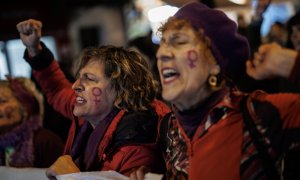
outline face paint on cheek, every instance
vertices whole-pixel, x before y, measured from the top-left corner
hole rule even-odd
[[[92,94],[93,94],[95,99],[94,100],[95,104],[101,103],[100,102],[100,97],[102,93],[102,90],[100,88],[94,87],[92,90]]]
[[[198,57],[197,52],[194,50],[189,50],[187,53],[188,64],[190,68],[192,68],[196,67],[195,62],[197,61]]]

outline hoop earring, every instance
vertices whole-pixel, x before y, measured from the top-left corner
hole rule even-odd
[[[208,80],[209,85],[212,87],[216,87],[218,82],[217,83],[218,80],[216,76],[214,75],[209,75]]]
[[[213,91],[217,91],[221,89],[224,85],[224,80],[222,79],[220,74],[216,75],[214,75],[210,74],[207,81],[210,89]]]

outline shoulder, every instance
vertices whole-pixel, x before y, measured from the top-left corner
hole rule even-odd
[[[117,127],[114,140],[120,143],[151,143],[155,142],[157,132],[158,116],[156,112],[152,110],[147,110],[149,111],[127,112],[126,112],[118,124]]]
[[[271,106],[272,106],[282,112],[286,112],[299,111],[297,110],[300,105],[300,94],[298,93],[281,93],[269,94],[265,92],[258,90],[250,94],[250,96],[254,101],[255,102],[260,102],[260,104],[265,103],[263,104],[268,104]]]
[[[163,116],[170,112],[171,110],[167,104],[160,100],[154,100],[151,104],[153,108],[156,112],[158,115],[159,116]]]
[[[243,106],[241,103],[242,112],[245,113],[247,110],[250,114],[256,125],[257,124],[261,124],[263,127],[267,127],[272,124],[280,124],[280,113],[277,107],[270,101],[268,101],[268,97],[267,99],[268,94],[262,91],[254,91],[248,98],[246,102],[245,100],[246,106],[244,106],[244,107],[248,109],[243,111]]]
[[[158,117],[154,110],[149,110],[147,111],[125,112],[120,120],[117,124],[116,128],[113,132],[111,141],[108,146],[106,150],[107,156],[110,157],[116,153],[121,154],[125,152],[126,154],[130,152],[136,152],[138,149],[149,146],[149,147],[156,144],[157,135],[157,131]]]

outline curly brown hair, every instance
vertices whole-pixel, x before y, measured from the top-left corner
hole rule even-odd
[[[82,53],[79,62],[76,74],[84,67],[85,67],[90,60],[93,59],[99,60],[100,62],[104,64],[104,73],[107,78],[110,79],[112,87],[115,89],[117,95],[114,102],[115,106],[121,109],[128,111],[133,111],[146,110],[150,108],[152,102],[155,98],[157,93],[158,87],[158,82],[154,80],[153,76],[150,69],[149,65],[142,55],[137,52],[133,50],[123,48],[110,45],[104,45],[106,46],[92,47],[86,48]]]

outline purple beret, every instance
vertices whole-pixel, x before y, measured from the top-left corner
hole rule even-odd
[[[231,79],[235,79],[245,73],[245,62],[250,56],[250,51],[248,42],[246,38],[237,32],[237,26],[235,22],[228,18],[226,14],[218,10],[212,9],[201,3],[196,2],[187,4],[180,8],[174,16],[179,19],[183,19],[188,20],[197,31],[201,28],[204,29],[204,34],[210,38],[212,45],[212,52],[221,68],[222,72]]]

